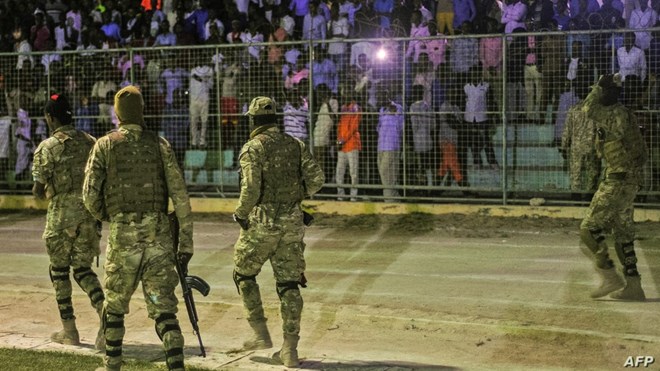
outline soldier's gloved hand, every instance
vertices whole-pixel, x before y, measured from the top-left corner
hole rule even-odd
[[[567,158],[567,153],[566,149],[565,149],[561,147],[559,147],[558,150],[564,160],[568,159]]]
[[[233,220],[238,223],[241,227],[242,229],[247,231],[249,227],[249,221],[246,219],[242,219],[233,214]]]
[[[187,275],[188,271],[188,264],[191,259],[193,255],[194,254],[188,253],[178,252],[177,254],[177,258],[179,261],[182,272],[180,272],[184,275]]]
[[[313,223],[314,219],[314,217],[310,214],[305,211],[303,211],[303,222],[305,226],[309,226]]]

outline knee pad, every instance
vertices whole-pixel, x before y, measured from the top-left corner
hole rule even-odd
[[[89,267],[79,267],[73,269],[73,275],[74,279],[79,286],[86,292],[91,301],[94,308],[98,308],[102,303],[104,299],[104,294],[97,276],[95,272]],[[87,278],[91,278],[91,280],[84,280]]]
[[[290,290],[294,290],[299,291],[299,288],[300,282],[296,281],[288,281],[284,282],[277,282],[276,285],[276,289],[278,296],[281,300],[283,296],[286,292]]]
[[[55,283],[57,281],[69,281],[70,279],[69,274],[70,268],[69,266],[63,267],[55,267],[51,266],[49,266],[49,274],[51,281],[51,282]]]
[[[237,290],[238,293],[241,294],[240,289],[240,283],[244,281],[253,281],[256,285],[256,275],[243,275],[234,270],[233,273],[233,280],[236,286]]]
[[[589,249],[594,255],[598,254],[602,249],[602,244],[605,239],[602,229],[594,229],[580,228],[580,237],[582,241]]]
[[[636,255],[634,248],[634,242],[633,241],[625,243],[619,244],[615,244],[615,248],[620,262],[624,266],[636,265],[638,261]]]
[[[98,278],[95,272],[90,268],[92,267],[79,267],[73,269],[73,275],[75,282],[82,287],[82,282],[85,278],[90,277]]]
[[[181,331],[176,314],[172,313],[163,313],[155,319],[155,329],[157,334],[162,342],[167,333],[171,331],[177,331],[180,335]]]
[[[103,326],[105,338],[106,350],[106,356],[111,357],[120,357],[122,354],[123,337],[125,332],[124,321],[124,314],[111,313],[104,310],[103,317]]]

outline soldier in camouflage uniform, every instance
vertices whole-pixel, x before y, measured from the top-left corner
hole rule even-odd
[[[73,278],[88,296],[100,317],[103,304],[104,296],[99,280],[91,267],[94,257],[99,255],[100,231],[94,218],[85,208],[81,194],[84,177],[85,164],[95,140],[92,136],[75,129],[72,124],[72,110],[66,98],[61,95],[52,95],[45,106],[45,117],[52,136],[41,143],[35,151],[32,171],[34,182],[33,193],[36,198],[49,200],[46,226],[43,235],[50,260],[50,275],[55,291],[63,329],[51,335],[51,341],[69,345],[80,345],[72,303],[72,284],[70,278],[70,269],[73,269]],[[103,333],[100,329],[95,344],[98,350],[104,346]]]
[[[249,324],[254,331],[254,338],[244,343],[244,349],[266,349],[273,346],[267,326],[259,289],[256,279],[266,261],[270,260],[276,281],[276,288],[281,304],[280,308],[283,324],[283,344],[280,350],[273,355],[274,360],[288,367],[296,367],[299,363],[297,351],[303,302],[298,286],[305,286],[304,234],[303,213],[301,207],[301,200],[319,191],[324,181],[323,171],[302,142],[281,132],[276,125],[275,106],[273,101],[265,96],[252,99],[248,112],[252,129],[249,140],[243,147],[239,156],[241,171],[241,191],[234,218],[241,226],[240,236],[235,245],[234,258],[234,280],[242,297]]]
[[[183,345],[184,341],[176,315],[178,302],[174,292],[178,282],[174,259],[178,258],[185,270],[193,252],[191,209],[183,177],[169,143],[144,127],[143,111],[144,103],[140,90],[133,86],[127,86],[116,93],[114,106],[120,123],[118,130],[110,133],[97,141],[88,160],[83,188],[83,198],[85,205],[96,218],[110,222],[110,232],[106,256],[104,286],[107,294],[104,304],[104,320],[106,344],[106,353],[104,359],[105,370],[120,370],[122,360],[122,343],[125,331],[124,317],[129,311],[130,298],[141,281],[149,317],[155,321],[156,332],[163,342],[168,370],[184,370]],[[180,236],[179,254],[175,256],[169,222],[167,216],[168,198],[172,199],[176,215],[180,222]]]
[[[586,113],[582,111],[585,102],[579,102],[568,111],[567,117],[562,135],[561,144],[561,149],[564,156],[568,155],[570,171],[570,189],[575,192],[588,192],[593,194],[597,187],[600,174],[601,160],[597,155],[594,146],[595,130],[595,126],[593,121],[587,118]]]
[[[645,295],[641,285],[641,279],[636,265],[637,260],[634,248],[634,235],[633,202],[640,186],[642,169],[647,158],[647,149],[635,117],[630,109],[617,102],[621,91],[621,78],[617,75],[603,75],[584,102],[583,110],[596,125],[596,148],[598,153],[606,162],[604,178],[599,185],[580,227],[580,236],[587,249],[583,249],[586,255],[595,261],[596,269],[602,279],[602,283],[591,295],[594,299],[609,294],[614,299],[641,301],[645,300]],[[604,233],[612,229],[617,255],[623,267],[624,282],[615,270],[614,263],[609,257]]]

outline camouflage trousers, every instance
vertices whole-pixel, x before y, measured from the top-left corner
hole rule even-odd
[[[305,246],[303,242],[304,232],[302,221],[302,213],[299,207],[286,215],[275,218],[270,217],[268,212],[257,206],[249,218],[250,226],[247,231],[241,229],[239,238],[235,245],[234,258],[235,272],[243,276],[254,276],[258,275],[266,261],[270,261],[277,284],[277,291],[280,298],[280,309],[283,322],[282,326],[284,334],[299,335],[303,300],[298,288],[298,284],[305,269],[304,250]],[[258,284],[253,280],[242,280],[238,283],[249,322],[265,321],[265,317]]]
[[[72,284],[70,278],[70,269],[73,268],[73,277],[76,282],[88,296],[94,308],[99,311],[103,304],[104,296],[99,279],[91,267],[93,260],[99,253],[99,236],[94,221],[80,223],[79,225],[63,229],[59,233],[51,234],[46,239],[46,247],[50,262],[49,272],[55,291],[59,311],[61,319],[68,319],[75,318],[72,302]]]
[[[586,244],[598,265],[609,260],[608,247],[604,240],[604,234],[611,231],[615,242],[615,250],[622,265],[633,264],[637,262],[632,246],[635,235],[633,213],[634,215],[633,202],[639,188],[638,183],[622,180],[605,179],[600,184],[598,189],[594,195],[580,227],[581,231],[582,241]]]
[[[570,189],[573,191],[586,191],[593,192],[597,187],[600,174],[600,167],[601,161],[593,154],[585,154],[575,153],[571,152],[570,173]]]
[[[122,358],[122,343],[125,332],[124,315],[129,313],[129,303],[132,295],[141,281],[148,316],[156,322],[156,331],[164,346],[168,368],[172,370],[183,369],[183,351],[184,341],[176,315],[178,301],[174,292],[179,280],[175,268],[173,244],[166,215],[162,213],[148,213],[137,222],[134,214],[126,214],[113,217],[111,221],[105,269],[104,286],[106,290],[106,297],[104,305],[104,319],[106,343],[106,354],[104,361],[106,367],[112,369],[120,367]]]

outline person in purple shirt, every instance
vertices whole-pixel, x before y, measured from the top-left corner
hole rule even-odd
[[[390,19],[394,6],[394,0],[375,0],[373,4],[373,8],[375,13],[380,16],[380,26],[383,28],[389,28],[390,24]]]
[[[197,9],[196,9],[186,18],[185,22],[191,25],[194,30],[196,37],[198,43],[203,43],[206,38],[206,23],[209,18],[209,13],[207,9],[203,5],[199,5]]]
[[[153,46],[173,46],[177,45],[177,38],[175,34],[170,31],[170,25],[169,21],[165,20],[160,24],[159,33],[156,38]]]
[[[398,190],[389,187],[398,185],[400,154],[404,123],[403,107],[392,101],[386,92],[384,92],[385,99],[379,111],[379,116],[377,127],[378,136],[377,159],[379,173],[383,187],[383,195],[386,202],[393,202],[394,198],[399,196]]]
[[[586,19],[590,13],[591,14],[596,12],[601,8],[597,0],[569,0],[570,8],[570,17],[575,18],[582,15]]]
[[[304,17],[309,13],[309,0],[291,0],[289,7],[290,10],[293,11],[295,21],[294,38],[296,39],[300,39],[302,35]]]
[[[326,51],[320,48],[316,48],[315,59],[311,65],[311,75],[314,88],[318,87],[319,85],[324,84],[329,88],[332,93],[337,94],[338,92],[339,80],[339,76],[336,65],[333,60],[329,58]]]
[[[121,30],[118,24],[112,21],[111,14],[108,12],[103,13],[103,17],[104,23],[101,27],[102,32],[110,39],[120,42],[122,41]]]
[[[475,5],[474,0],[453,0],[454,17],[453,21],[453,25],[454,29],[460,28],[465,22],[471,22],[475,19],[476,15],[476,9]]]

